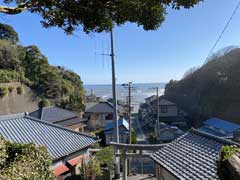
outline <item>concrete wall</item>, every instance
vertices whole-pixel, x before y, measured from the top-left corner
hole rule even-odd
[[[32,90],[28,87],[23,85],[24,89],[24,90],[23,94],[17,94],[17,92],[16,88],[22,84],[19,83],[1,83],[0,86],[3,87],[7,87],[11,86],[15,88],[14,89],[13,92],[8,94],[8,96],[1,98],[0,99],[0,115],[4,115],[18,113],[27,112],[31,112],[37,109],[38,109],[38,101],[35,96],[35,95]]]
[[[180,180],[174,176],[168,171],[166,169],[159,165],[158,164],[156,169],[157,179],[160,180]]]
[[[114,120],[105,120],[107,115],[109,114],[89,114],[89,119],[87,123],[87,128],[92,130],[99,129],[104,129],[105,125],[112,122]]]

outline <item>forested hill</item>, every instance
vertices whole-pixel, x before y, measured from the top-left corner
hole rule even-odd
[[[84,108],[83,103],[84,95],[84,91],[80,77],[72,71],[59,66],[57,67],[50,65],[46,56],[43,55],[38,47],[34,45],[32,45],[25,47],[19,44],[19,40],[18,35],[12,27],[8,25],[4,24],[0,24],[0,98],[3,99],[11,93],[12,93],[14,87],[8,87],[8,84],[19,82],[26,86],[30,87],[33,91],[40,103],[39,105],[42,106],[55,105],[66,108],[76,111],[80,111]],[[22,87],[17,87],[20,89]]]
[[[189,72],[184,78],[179,81],[171,80],[166,86],[165,93],[166,97],[173,101],[177,102],[181,106],[187,111],[193,114],[193,117],[197,120],[203,120],[209,117],[217,117],[225,119],[234,122],[240,123],[240,48],[236,48],[229,51],[216,54],[205,64],[199,68]]]

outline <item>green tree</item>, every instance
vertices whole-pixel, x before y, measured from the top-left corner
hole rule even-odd
[[[50,168],[52,163],[51,158],[46,148],[44,147],[37,146],[33,144],[23,144],[10,142],[6,141],[0,136],[0,179],[3,180],[39,180],[54,180],[55,178]]]
[[[48,67],[48,62],[47,58],[43,55],[37,46],[29,46],[25,48],[25,50],[26,54],[24,59],[22,62],[22,64],[25,70],[25,76],[27,77],[36,84],[39,84],[41,80],[41,78]]]
[[[116,0],[112,1],[108,0],[78,0],[80,1],[72,0],[56,0],[52,1],[46,0],[5,0],[4,3],[16,4],[16,7],[4,6],[5,5],[0,6],[0,12],[8,14],[17,14],[27,10],[32,13],[37,13],[42,16],[43,20],[41,21],[44,27],[56,26],[62,28],[67,33],[72,33],[78,26],[82,26],[84,31],[87,33],[92,32],[99,32],[110,29],[113,25],[113,22],[118,25],[122,25],[126,22],[130,22],[135,23],[139,26],[143,26],[144,30],[153,30],[158,28],[164,20],[168,8],[178,9],[182,8],[189,8],[204,0]]]
[[[80,172],[82,176],[82,178],[80,179],[87,180],[96,180],[96,178],[102,175],[102,173],[99,161],[95,160],[97,159],[92,158],[88,163],[82,162],[82,166],[80,168]]]
[[[99,151],[97,152],[95,156],[97,161],[99,161],[102,167],[103,166],[107,167],[111,170],[113,170],[114,166],[113,162],[114,152],[113,148],[112,146],[108,146],[108,147],[103,148]]]
[[[137,144],[137,135],[135,130],[133,129],[132,128],[131,141],[132,144]]]
[[[18,58],[18,52],[16,46],[9,42],[5,40],[0,40],[0,69],[7,69],[14,70],[18,70],[19,66],[20,66],[20,62]]]
[[[0,39],[9,41],[15,44],[19,42],[19,40],[17,32],[10,26],[9,25],[0,23]]]

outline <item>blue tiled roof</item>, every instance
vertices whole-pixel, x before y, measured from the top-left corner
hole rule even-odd
[[[204,122],[205,125],[212,126],[216,128],[221,129],[229,133],[231,133],[236,130],[240,128],[240,125],[238,124],[237,124],[230,122],[217,118],[211,118]]]
[[[227,136],[228,138],[229,134],[223,133],[220,132],[213,129],[206,127],[208,126],[204,126],[198,129],[199,130],[205,132],[209,134],[210,134],[220,137],[226,137]]]
[[[119,126],[124,126],[128,131],[129,129],[129,125],[127,121],[123,118],[119,119],[118,120],[118,126],[121,127]],[[105,127],[104,131],[110,130],[114,128],[114,123],[112,122],[110,123],[108,123]]]
[[[33,143],[39,145],[46,146],[53,160],[56,160],[60,158],[81,150],[88,147],[92,144],[96,143],[96,139],[90,136],[70,130],[35,118],[21,114],[20,115],[4,116],[0,116],[0,134],[6,139],[14,142],[23,143]]]
[[[167,145],[155,153],[151,155],[151,158],[157,163],[167,170],[176,177],[181,180],[219,180],[217,172],[217,162],[222,145],[235,145],[240,146],[240,144],[202,132],[198,130],[193,129]]]

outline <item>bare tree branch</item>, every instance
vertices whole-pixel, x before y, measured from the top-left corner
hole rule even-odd
[[[29,8],[31,4],[27,2],[23,4],[21,4],[15,7],[1,6],[0,7],[0,13],[10,14],[14,15],[12,14],[18,14],[24,11],[28,8]]]

